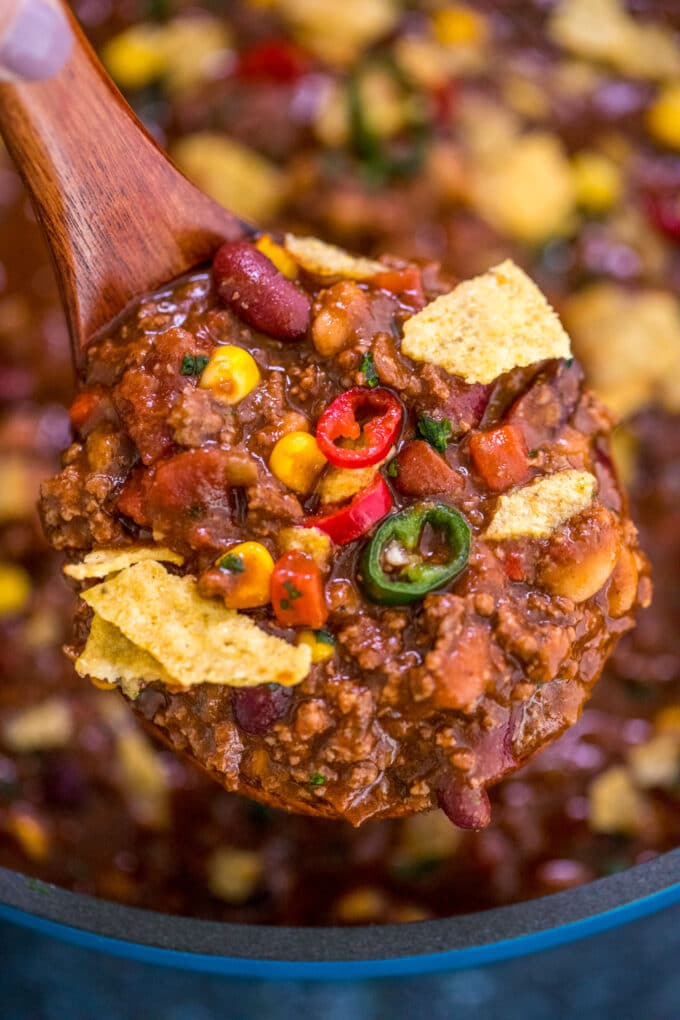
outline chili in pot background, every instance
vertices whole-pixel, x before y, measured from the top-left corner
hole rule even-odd
[[[68,442],[71,371],[66,334],[51,273],[18,180],[4,155],[0,171],[0,336],[2,347],[0,442],[0,863],[77,890],[156,909],[228,920],[300,924],[409,920],[480,909],[575,885],[641,861],[680,842],[680,650],[677,579],[680,539],[680,354],[678,193],[680,182],[680,18],[672,3],[610,4],[615,33],[591,26],[586,1],[400,7],[385,0],[314,6],[281,0],[270,5],[233,3],[226,15],[170,2],[75,5],[116,79],[152,131],[202,186],[263,225],[313,233],[357,249],[439,260],[453,275],[470,276],[510,255],[535,277],[559,308],[597,392],[623,417],[614,452],[618,469],[632,489],[632,510],[654,570],[656,599],[619,647],[579,725],[493,794],[493,822],[483,833],[461,832],[437,812],[398,821],[368,823],[358,832],[341,823],[291,817],[225,793],[151,742],[116,698],[78,680],[60,649],[69,637],[73,606],[56,557],[45,547],[34,512],[38,483],[55,470],[58,451]],[[414,279],[402,279],[402,299],[419,308]]]

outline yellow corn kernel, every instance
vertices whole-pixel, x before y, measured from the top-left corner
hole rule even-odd
[[[257,239],[255,246],[260,252],[266,256],[283,275],[292,280],[296,278],[298,274],[298,266],[295,261],[282,246],[275,242],[270,235],[264,234]]]
[[[435,36],[440,43],[447,46],[468,46],[482,42],[486,34],[486,26],[484,18],[468,7],[455,5],[437,11],[433,17],[433,25]]]
[[[588,212],[597,213],[606,212],[619,201],[622,190],[622,182],[620,170],[609,158],[596,152],[583,151],[575,155],[572,164],[573,179],[577,203]]]
[[[230,589],[223,594],[225,605],[228,609],[234,610],[254,608],[266,605],[270,602],[271,580],[274,568],[274,561],[266,547],[256,541],[248,541],[229,548],[216,562],[216,566],[229,573],[232,583]]]
[[[680,738],[680,705],[673,705],[665,708],[658,712],[654,720],[655,729],[658,733],[667,734],[671,734]]]
[[[138,89],[145,87],[162,76],[166,68],[166,59],[162,47],[162,31],[159,26],[140,24],[129,29],[114,37],[107,43],[102,52],[102,59],[116,83],[123,88]]]
[[[327,661],[334,657],[334,643],[332,637],[325,638],[325,632],[315,631],[310,629],[306,629],[299,632],[297,639],[297,645],[305,645],[310,648],[312,662],[317,663]]]
[[[680,80],[669,84],[663,89],[648,109],[646,119],[647,127],[654,140],[663,145],[670,148],[680,150]]]
[[[234,345],[220,346],[213,352],[207,365],[201,376],[199,386],[213,390],[222,401],[232,405],[241,401],[258,385],[261,379],[259,368],[253,357],[244,349]]]
[[[29,575],[22,567],[10,563],[0,564],[0,617],[21,612],[27,605],[31,592],[31,583]]]
[[[6,830],[14,836],[27,856],[34,860],[42,860],[47,856],[49,849],[49,839],[45,826],[35,817],[23,811],[16,811],[8,816],[5,824]]]
[[[272,472],[285,486],[302,495],[310,493],[326,463],[326,459],[319,449],[315,437],[303,431],[294,431],[285,435],[275,444],[270,457],[269,465]]]

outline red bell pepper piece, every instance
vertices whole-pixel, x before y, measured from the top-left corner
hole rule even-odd
[[[425,297],[423,289],[421,270],[414,264],[400,269],[392,269],[376,274],[371,280],[371,284],[377,288],[387,291],[396,296],[407,306],[415,310],[421,310],[425,305]]]
[[[68,416],[73,427],[77,432],[82,432],[92,417],[102,401],[102,394],[96,390],[83,390],[77,395],[68,409]]]
[[[235,71],[235,75],[242,80],[259,80],[283,83],[293,83],[310,70],[311,62],[308,54],[288,40],[275,38],[263,41],[242,52],[239,56]]]
[[[487,486],[494,491],[502,491],[525,480],[528,474],[529,468],[526,445],[521,431],[517,425],[506,424],[486,432],[480,432],[473,435],[470,440],[470,452],[474,467]]]
[[[350,503],[329,515],[310,518],[305,523],[305,527],[316,527],[324,531],[337,545],[346,544],[364,535],[389,512],[393,505],[392,494],[382,476],[378,474],[375,480],[363,491],[354,496]]]
[[[327,407],[318,421],[316,435],[318,445],[327,460],[335,466],[349,468],[361,468],[374,465],[385,459],[398,437],[403,415],[402,405],[388,389],[361,387],[356,386],[343,393]],[[336,439],[356,440],[363,439],[363,445],[349,448],[336,445]]]
[[[317,629],[323,626],[328,616],[328,611],[325,600],[323,582],[319,567],[310,557],[299,551],[291,551],[286,553],[276,562],[271,581],[271,596],[273,609],[279,623],[286,627],[304,626]]]

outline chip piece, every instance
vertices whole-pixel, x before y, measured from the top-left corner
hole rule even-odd
[[[118,628],[95,614],[86,644],[80,656],[76,661],[75,668],[79,675],[88,676],[114,685],[119,684],[127,697],[133,699],[138,696],[141,684],[159,681],[169,686],[174,686],[172,679],[154,657],[128,640]]]
[[[378,470],[378,465],[365,468],[329,468],[320,480],[318,491],[321,503],[328,504],[345,502],[369,486],[374,480]]]
[[[356,257],[337,246],[328,244],[314,237],[303,237],[287,234],[285,240],[285,247],[303,269],[312,274],[324,277],[339,277],[357,280],[366,280],[389,268],[377,261],[363,257]]]
[[[81,598],[105,621],[117,627],[124,637],[150,656],[165,672],[169,685],[179,688],[186,688],[203,683],[244,687],[267,683],[292,685],[300,682],[308,674],[311,656],[308,648],[293,645],[262,630],[249,618],[199,596],[194,578],[171,575],[159,563],[147,560],[128,568],[100,584],[83,592]],[[153,667],[146,658],[146,669]]]
[[[485,539],[497,541],[522,537],[548,538],[561,524],[587,508],[592,502],[597,486],[596,478],[589,472],[569,469],[554,474],[538,478],[523,487],[500,496],[495,513],[485,533]]]
[[[149,560],[172,563],[180,566],[184,561],[182,556],[170,549],[161,546],[145,545],[113,548],[99,548],[87,554],[80,562],[66,565],[63,569],[64,574],[77,581],[93,578],[103,578],[120,571],[138,562]]]
[[[478,277],[462,282],[449,293],[439,297],[405,322],[402,352],[415,360],[433,363],[471,383],[489,383],[504,372],[545,359],[571,357],[569,338],[558,317],[541,292],[525,273],[509,259]]]

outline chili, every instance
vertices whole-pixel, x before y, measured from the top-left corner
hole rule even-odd
[[[309,518],[304,525],[308,527],[316,527],[323,531],[337,544],[346,544],[364,535],[389,512],[393,505],[393,498],[389,488],[379,473],[375,480],[364,490],[356,495],[349,504],[326,516]]]
[[[403,417],[402,405],[390,391],[382,387],[374,388],[356,386],[346,391],[328,406],[319,419],[316,436],[319,447],[330,463],[338,467],[361,468],[377,464],[385,458],[398,437]],[[363,440],[363,445],[355,447],[346,447],[335,445],[338,439],[353,441]]]
[[[457,510],[445,503],[420,502],[385,520],[363,552],[361,564],[363,586],[371,599],[379,604],[392,605],[407,604],[421,599],[430,592],[446,585],[462,571],[468,561],[470,549],[470,527]],[[443,533],[450,553],[444,563],[430,561],[419,551],[419,544],[426,524]],[[393,546],[404,561],[393,573],[388,573],[384,565],[385,557]]]

